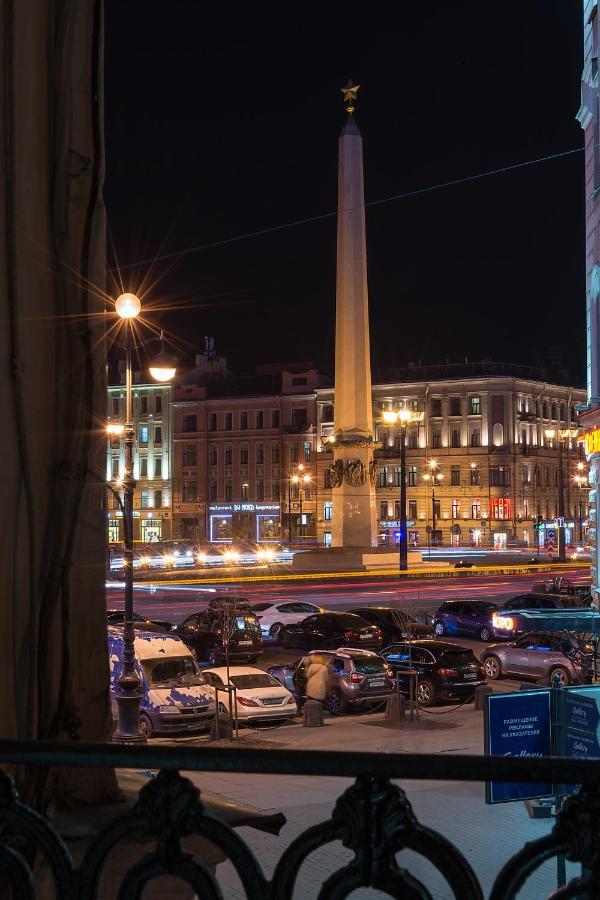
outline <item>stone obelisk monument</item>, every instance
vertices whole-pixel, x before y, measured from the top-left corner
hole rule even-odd
[[[366,246],[363,175],[362,138],[354,118],[355,103],[359,86],[350,83],[342,90],[347,116],[339,141],[336,319],[335,367],[334,461],[330,471],[333,490],[332,543],[335,548],[368,548],[377,545],[375,494],[375,466],[373,460],[373,434]]]

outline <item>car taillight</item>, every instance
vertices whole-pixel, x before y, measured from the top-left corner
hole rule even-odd
[[[449,668],[440,668],[436,670],[436,674],[437,674],[443,677],[449,677],[456,676],[459,674],[456,670]]]
[[[374,631],[375,636],[379,639],[382,637],[382,633],[380,628],[375,628]]]
[[[257,707],[259,704],[251,698],[246,697],[238,695],[237,697],[237,701],[240,705],[245,706]]]
[[[358,639],[359,636],[357,632],[351,631],[346,631],[345,633],[344,631],[344,636],[347,640]]]
[[[356,684],[361,683],[364,678],[364,676],[360,674],[356,673],[352,673],[350,677],[350,682],[354,684]]]
[[[573,664],[577,666],[582,666],[582,661],[581,659],[573,658],[572,661]]]
[[[290,696],[286,702],[286,704],[294,704],[296,703],[295,699],[291,694]]]
[[[392,671],[389,669],[387,669],[386,671],[386,675],[391,681],[394,677]]]

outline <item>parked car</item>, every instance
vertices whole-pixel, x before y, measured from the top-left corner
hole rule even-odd
[[[206,729],[215,715],[214,693],[208,687],[205,679],[198,669],[190,651],[178,638],[171,635],[143,631],[136,632],[134,644],[135,660],[134,664],[142,682],[142,690],[140,706],[140,731],[147,737],[155,733],[186,733]],[[113,716],[117,717],[116,697],[123,658],[123,629],[112,625],[108,630],[108,646],[110,673],[110,691]]]
[[[418,622],[403,610],[398,608],[381,606],[367,606],[350,609],[348,612],[356,614],[369,623],[376,626],[381,630],[384,646],[398,640],[404,640],[409,637],[414,638],[432,637],[433,633],[432,626]]]
[[[135,613],[133,615],[134,628],[146,631],[156,631],[167,632],[171,631],[173,627],[171,623],[161,620],[154,620],[148,619],[139,614]],[[124,610],[109,609],[107,612],[107,625],[120,625],[124,624],[125,618]]]
[[[443,603],[434,614],[433,625],[435,634],[439,637],[446,635],[462,635],[480,639],[486,642],[494,638],[511,637],[514,633],[514,623],[508,613],[519,609],[528,610],[543,609],[547,610],[568,608],[582,606],[581,601],[575,596],[525,593],[509,599],[496,601],[478,600],[449,600]]]
[[[493,644],[485,648],[480,659],[487,678],[495,680],[505,675],[514,675],[547,679],[550,684],[554,675],[559,675],[561,685],[585,683],[588,678],[589,667],[586,663],[591,663],[593,647],[589,646],[589,656],[580,650],[575,640],[562,633],[547,633],[529,632],[508,643]]]
[[[368,623],[356,614],[340,612],[327,612],[308,616],[301,622],[294,625],[284,625],[279,633],[280,642],[285,648],[298,647],[308,649],[334,649],[338,647],[359,645],[367,649],[379,649],[382,644],[382,634],[379,628]]]
[[[297,705],[292,693],[283,685],[268,673],[256,668],[235,666],[230,668],[229,684],[236,688],[236,704],[238,721],[249,723],[273,723],[286,721],[297,714]],[[215,694],[214,687],[224,688],[227,684],[227,667],[205,669],[203,675],[213,690],[213,697],[217,700],[222,710],[230,711],[230,695],[224,691]]]
[[[264,637],[278,638],[281,628],[287,624],[295,624],[304,620],[308,615],[326,612],[322,607],[303,601],[297,601],[275,600],[275,601],[253,604],[252,609],[260,622],[261,632]]]
[[[254,662],[262,652],[262,639],[259,622],[256,616],[249,608],[247,602],[239,601],[232,602],[230,598],[225,601],[217,599],[210,601],[208,608],[202,610],[190,616],[172,630],[194,651],[197,660],[206,660],[210,666],[216,666],[225,660],[225,652],[224,637],[231,626],[231,631],[228,647],[229,661],[241,661]]]
[[[297,700],[301,702],[306,692],[306,681],[305,670],[309,663],[312,655],[329,657],[328,670],[328,690],[326,703],[330,711],[335,714],[341,714],[353,708],[373,705],[385,702],[393,690],[392,672],[382,658],[375,653],[358,648],[342,647],[331,651],[314,651],[290,664],[270,667],[267,671],[293,693]]]
[[[476,687],[486,683],[485,673],[479,661],[470,649],[450,642],[431,639],[414,641],[410,643],[397,643],[384,649],[380,654],[392,670],[399,683],[400,690],[404,693],[409,694],[409,677],[403,674],[405,670],[410,668],[418,672],[417,698],[421,706],[428,706],[439,700],[453,697],[466,698],[473,694]]]

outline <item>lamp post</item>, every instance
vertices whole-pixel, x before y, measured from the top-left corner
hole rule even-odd
[[[407,510],[406,457],[406,431],[409,423],[421,421],[424,413],[415,413],[405,408],[398,411],[385,411],[383,415],[384,422],[389,425],[399,423],[400,427],[400,525],[399,570],[405,572],[408,568]]]
[[[558,440],[558,486],[559,490],[558,499],[558,517],[559,521],[558,526],[558,553],[557,562],[566,562],[565,531],[564,479],[563,460],[564,448],[569,440],[577,436],[578,429],[545,429],[545,437],[552,441],[556,436]]]
[[[292,541],[291,512],[291,488],[292,484],[297,485],[298,489],[299,506],[300,514],[300,524],[301,536],[303,537],[302,511],[303,497],[303,485],[307,485],[311,482],[311,477],[305,470],[303,464],[298,464],[295,470],[289,474],[288,483],[288,538],[290,546]]]
[[[438,464],[436,460],[430,460],[427,465],[431,470],[423,475],[423,479],[427,482],[431,481],[432,485],[432,541],[436,541],[436,524],[435,485],[441,483],[443,478],[443,474],[439,472]]]
[[[585,466],[583,462],[579,462],[577,465],[578,474],[574,476],[574,481],[578,487],[578,513],[579,535],[579,539],[580,543],[583,543],[583,506],[581,496],[582,487],[587,483],[587,477],[583,473],[585,469]]]
[[[124,565],[125,583],[124,606],[123,656],[116,697],[118,720],[117,729],[112,739],[118,743],[146,743],[146,737],[140,733],[140,705],[142,684],[135,665],[135,634],[133,622],[133,512],[135,484],[133,471],[134,424],[133,419],[133,374],[132,361],[133,339],[133,321],[141,312],[141,302],[135,294],[125,293],[118,297],[115,304],[116,313],[122,318],[125,331],[126,366],[125,385],[126,404],[124,426],[112,423],[107,428],[108,433],[123,435],[125,454],[123,479]],[[161,331],[161,353],[150,365],[150,372],[155,381],[166,382],[173,378],[176,370],[172,359],[165,355]]]

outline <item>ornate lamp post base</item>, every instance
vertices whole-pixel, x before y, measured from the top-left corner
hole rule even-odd
[[[113,737],[113,742],[121,744],[134,744],[138,745],[147,743],[147,737],[139,731],[140,694],[135,694],[119,694],[115,697],[117,705],[118,711],[118,728]]]

